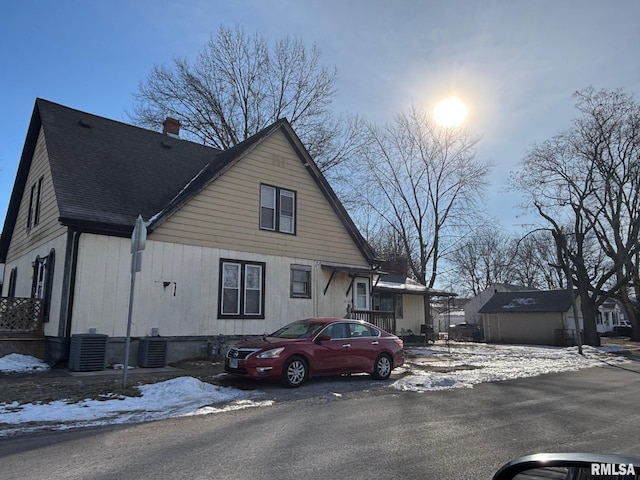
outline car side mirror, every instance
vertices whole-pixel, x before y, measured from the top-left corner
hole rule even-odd
[[[324,341],[331,340],[331,336],[329,335],[323,334],[325,335],[320,335],[315,339],[315,343],[319,344],[320,343]]]
[[[607,479],[613,478],[640,479],[640,458],[623,455],[604,454],[562,453],[545,453],[526,456],[514,460],[502,466],[494,476],[492,480],[522,480],[536,478],[568,480]]]

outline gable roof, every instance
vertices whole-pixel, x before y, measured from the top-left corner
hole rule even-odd
[[[277,131],[283,132],[356,244],[371,264],[375,258],[375,253],[364,239],[332,189],[304,147],[286,119],[276,121],[248,139],[225,151],[206,146],[84,112],[38,98],[35,104],[0,241],[0,262],[5,260],[40,129],[43,129],[51,170],[52,180],[60,214],[59,221],[64,225],[88,232],[118,236],[130,236],[137,216],[142,214],[151,232],[173,213],[264,140]]]
[[[569,291],[565,290],[548,290],[544,291],[508,292],[496,292],[479,311],[479,313],[500,313],[523,312],[567,312],[572,305],[572,297]]]

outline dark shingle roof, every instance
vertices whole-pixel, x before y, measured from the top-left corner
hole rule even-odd
[[[507,292],[496,292],[478,312],[482,313],[534,312],[564,312],[568,311],[572,304],[571,294],[566,290],[549,290],[545,291]]]
[[[40,128],[43,128],[54,188],[60,213],[60,223],[85,231],[129,237],[138,214],[147,220],[150,231],[219,176],[255,146],[278,129],[284,133],[349,233],[367,259],[372,263],[376,255],[364,239],[326,180],[285,118],[279,120],[232,148],[223,151],[70,108],[42,99],[37,99],[27,135],[0,241],[0,262],[5,260]]]
[[[130,229],[139,214],[147,219],[165,207],[196,174],[208,164],[215,163],[218,150],[151,131],[82,112],[38,98],[36,105],[44,132],[54,186],[62,223],[79,225],[86,223]]]

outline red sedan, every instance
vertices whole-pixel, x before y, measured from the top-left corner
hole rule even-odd
[[[404,364],[403,343],[401,339],[366,322],[340,318],[312,318],[294,322],[285,326],[273,333],[259,339],[242,342],[229,350],[225,359],[225,372],[257,378],[280,379],[286,387],[298,387],[308,378],[315,376],[323,376],[353,373],[368,373],[377,379],[387,379],[393,369]]]

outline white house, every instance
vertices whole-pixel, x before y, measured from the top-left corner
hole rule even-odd
[[[132,229],[138,214],[145,220],[148,235],[134,294],[132,336],[136,339],[156,334],[168,339],[169,361],[203,353],[219,335],[232,336],[256,335],[272,331],[295,319],[318,316],[345,316],[348,308],[370,310],[372,285],[377,278],[376,257],[286,119],[278,121],[233,148],[221,151],[177,138],[180,124],[168,118],[163,133],[146,130],[37,98],[28,131],[0,241],[0,263],[5,264],[3,296],[7,297],[34,297],[44,299],[44,332],[49,362],[67,359],[71,336],[91,332],[108,335],[107,362],[121,362],[128,315]]]

